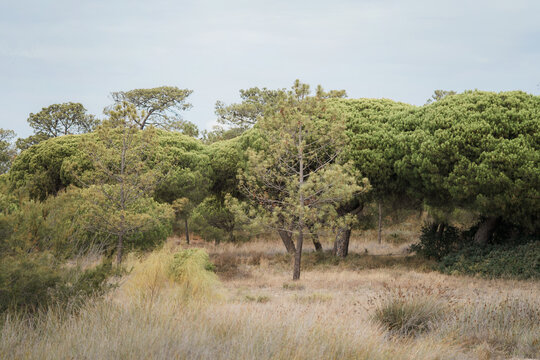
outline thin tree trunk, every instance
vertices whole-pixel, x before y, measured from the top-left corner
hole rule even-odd
[[[188,220],[186,216],[185,221],[185,233],[186,241],[188,245],[190,244],[189,231],[188,224]]]
[[[296,251],[294,243],[292,240],[292,234],[289,232],[285,230],[280,229],[278,232],[286,249],[288,253],[293,254],[295,254]]]
[[[379,201],[378,204],[378,243],[381,244],[382,242],[382,208],[381,201]]]
[[[303,239],[303,232],[304,222],[303,213],[304,209],[303,208],[305,203],[304,196],[302,191],[304,180],[304,164],[302,140],[302,124],[300,123],[298,138],[299,177],[298,186],[299,197],[299,201],[300,209],[298,217],[298,238],[295,256],[293,275],[293,280],[299,280],[300,276],[301,257],[302,253]]]
[[[351,228],[348,228],[345,233],[344,250],[344,256],[345,258],[348,254],[348,253],[350,238],[352,230]]]
[[[119,235],[118,234],[117,251],[117,260],[116,258],[117,265],[120,265],[122,261],[123,253],[123,234]]]
[[[297,245],[294,262],[293,279],[294,280],[299,280],[300,278],[300,272],[301,260],[303,241],[303,233],[302,229],[299,229],[298,239],[297,241]]]
[[[483,221],[480,225],[474,236],[474,243],[478,245],[482,246],[486,245],[493,235],[496,226],[498,221],[498,217],[489,217]]]

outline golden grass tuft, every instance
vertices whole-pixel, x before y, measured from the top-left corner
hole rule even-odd
[[[214,272],[214,268],[212,264],[209,260],[209,254],[203,249],[188,249],[178,251],[173,255],[168,267],[168,273],[174,282],[179,285],[184,299],[196,299],[199,301],[211,301],[219,297],[218,290],[220,286],[218,278]]]
[[[187,249],[174,252],[167,246],[151,253],[143,259],[129,258],[127,263],[132,270],[122,289],[128,297],[134,298],[151,304],[166,289],[168,296],[177,297],[185,302],[207,303],[221,298],[220,290],[221,286],[210,262],[207,252],[203,249]]]
[[[143,259],[137,259],[131,253],[126,262],[127,268],[132,270],[130,274],[122,288],[126,292],[128,296],[135,297],[139,297],[145,300],[153,300],[162,290],[171,286],[172,281],[168,273],[168,265],[172,259],[172,255],[169,249],[164,248],[151,253]]]

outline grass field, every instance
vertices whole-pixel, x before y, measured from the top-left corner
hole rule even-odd
[[[353,241],[352,254],[345,260],[337,261],[329,254],[316,254],[308,248],[304,258],[301,282],[291,282],[291,257],[282,251],[283,246],[275,240],[262,240],[238,245],[228,244],[214,245],[195,240],[190,247],[205,247],[221,281],[189,300],[179,295],[178,286],[160,278],[159,257],[154,258],[152,266],[132,258],[126,264],[134,269],[107,299],[91,302],[76,315],[65,315],[60,308],[31,320],[16,317],[5,320],[0,341],[0,354],[7,359],[271,359],[499,359],[540,357],[540,283],[531,281],[491,280],[468,277],[449,276],[431,271],[431,263],[406,255],[404,243],[385,243],[381,245],[368,238],[367,242]],[[152,296],[136,296],[132,286],[138,270],[145,269],[145,276],[139,286]],[[185,246],[180,238],[171,238],[164,252]]]

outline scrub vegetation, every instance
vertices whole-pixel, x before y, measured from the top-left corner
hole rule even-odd
[[[169,86],[112,93],[114,103],[105,107],[103,120],[87,113],[82,103],[53,104],[27,118],[35,133],[28,138],[15,140],[13,131],[0,129],[0,353],[6,359],[139,358],[241,359],[489,359],[540,358],[540,192],[540,97],[519,91],[495,93],[475,90],[462,93],[438,90],[424,107],[384,99],[348,99],[345,90],[313,89],[297,80],[290,89],[241,89],[239,104],[216,103],[217,127],[203,133],[183,117],[192,91]]]

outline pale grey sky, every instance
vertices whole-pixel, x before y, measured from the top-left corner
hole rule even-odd
[[[473,0],[463,1],[412,0],[256,1],[90,0],[0,0],[0,127],[15,130],[20,137],[32,134],[26,122],[28,114],[51,104],[70,101],[81,102],[90,112],[101,116],[103,107],[110,104],[109,92],[168,85],[195,90],[190,99],[194,106],[184,117],[202,128],[210,128],[215,121],[214,106],[216,100],[231,102],[239,100],[238,90],[254,86],[273,88],[289,87],[296,78],[313,85],[321,84],[327,89],[346,89],[350,97],[382,97],[422,105],[435,89],[523,90],[535,94],[540,94],[540,0]]]

